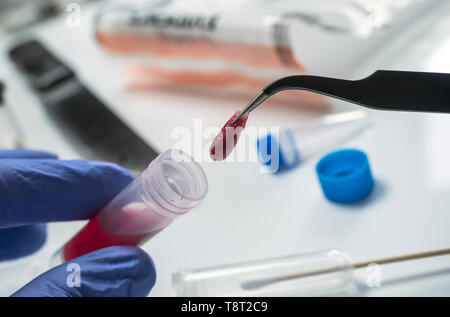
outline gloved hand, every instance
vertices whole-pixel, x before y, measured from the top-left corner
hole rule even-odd
[[[18,150],[14,151],[0,151],[0,261],[15,259],[35,252],[46,242],[46,222],[89,219],[134,179],[127,171],[114,164],[78,160],[66,161],[58,160],[56,155],[39,151]],[[18,291],[12,296],[146,296],[154,285],[156,277],[155,269],[151,258],[141,249],[133,247],[110,247],[90,253],[54,268],[38,277]],[[77,263],[81,270],[81,287],[72,287],[67,284],[68,275],[67,266],[72,262]]]

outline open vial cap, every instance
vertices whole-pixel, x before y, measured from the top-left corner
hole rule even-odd
[[[155,210],[158,210],[168,215],[173,212],[173,216],[187,212],[196,205],[206,196],[208,189],[208,184],[206,175],[198,163],[193,160],[189,155],[179,150],[172,149],[158,156],[155,160],[151,162],[147,170],[143,172],[143,190],[146,194],[145,202]]]
[[[374,186],[374,182],[367,156],[364,152],[354,149],[345,149],[329,153],[320,160],[316,167],[318,178],[325,196],[332,202],[344,204],[349,204],[358,202],[366,198],[372,191]]]

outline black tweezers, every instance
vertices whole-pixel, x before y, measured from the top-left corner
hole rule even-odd
[[[360,105],[361,106],[381,110],[410,111],[427,112],[450,113],[450,74],[444,73],[436,73],[380,70],[363,79],[359,80],[347,80],[323,77],[305,75],[291,76],[279,79],[270,84],[261,91],[247,106],[233,122],[234,123],[244,115],[250,112],[272,95],[285,90],[305,90],[325,95]]]

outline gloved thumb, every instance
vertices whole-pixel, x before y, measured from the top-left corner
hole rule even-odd
[[[130,296],[136,297],[147,296],[154,284],[156,279],[156,274],[154,265],[148,254],[138,248],[121,246],[106,248],[90,253],[58,266],[42,274],[12,295],[19,297],[104,297],[117,296],[119,297]]]

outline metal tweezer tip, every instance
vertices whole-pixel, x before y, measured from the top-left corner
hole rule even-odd
[[[249,113],[252,111],[269,97],[270,96],[263,91],[261,91],[243,110],[233,121],[232,124],[235,124],[240,118]]]

